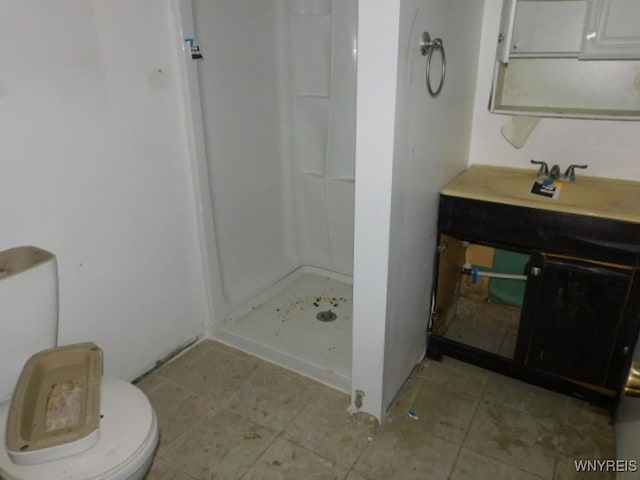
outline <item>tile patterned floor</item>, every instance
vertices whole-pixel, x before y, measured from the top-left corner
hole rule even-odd
[[[349,399],[347,395],[213,341],[206,340],[143,380],[139,385],[149,396],[159,416],[161,441],[147,480],[241,479],[246,480],[329,480],[493,479],[506,480],[613,478],[610,474],[576,472],[574,460],[615,459],[614,430],[607,417],[593,413],[581,402],[446,358],[441,362],[427,361],[413,376],[389,412],[389,422],[379,427],[346,414]],[[417,420],[407,416],[408,411],[416,412]]]

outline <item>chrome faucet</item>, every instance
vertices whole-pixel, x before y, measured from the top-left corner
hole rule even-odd
[[[559,180],[565,182],[572,182],[576,181],[575,168],[586,169],[588,165],[583,165],[571,164],[562,175],[559,165],[553,165],[550,171],[547,162],[531,160],[531,164],[541,165],[537,173],[537,178],[541,180]]]
[[[532,159],[531,158],[530,163],[538,165],[540,165],[540,167],[537,173],[537,178],[540,179],[548,179],[549,177],[549,169],[547,163],[543,161],[536,161]]]
[[[582,169],[586,169],[589,165],[583,165],[571,164],[567,169],[564,174],[564,181],[568,182],[572,182],[576,180],[575,169],[576,168]]]

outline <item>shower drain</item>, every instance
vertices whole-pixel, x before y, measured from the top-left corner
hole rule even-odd
[[[333,312],[330,310],[326,311],[322,311],[316,314],[316,319],[322,322],[331,322],[337,319],[337,315]]]

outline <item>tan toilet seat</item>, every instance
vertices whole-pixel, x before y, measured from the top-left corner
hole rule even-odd
[[[103,366],[102,350],[95,344],[87,342],[48,349],[35,354],[26,363],[19,378],[10,404],[5,441],[8,454],[16,464],[31,465],[66,457],[86,451],[97,443],[99,436],[100,398],[100,384]]]
[[[0,445],[0,478],[7,480],[41,480],[47,478],[65,480],[122,480],[141,479],[148,469],[158,442],[159,432],[156,415],[146,395],[137,387],[124,380],[103,376],[101,382],[101,404],[100,433],[98,443],[86,451],[66,458],[33,465],[19,465],[11,461],[4,445]],[[0,405],[0,431],[4,431],[9,407],[8,402]]]

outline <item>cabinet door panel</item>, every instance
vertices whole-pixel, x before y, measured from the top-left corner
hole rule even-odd
[[[533,327],[527,364],[532,367],[559,375],[570,379],[595,385],[605,386],[615,344],[630,286],[632,275],[631,268],[614,266],[545,255],[542,267],[542,275],[538,306],[533,315]]]
[[[601,60],[624,59],[636,60],[640,58],[640,23],[638,19],[640,15],[640,3],[636,0],[592,0],[589,6],[587,17],[583,34],[581,50],[579,58],[585,60]]]

